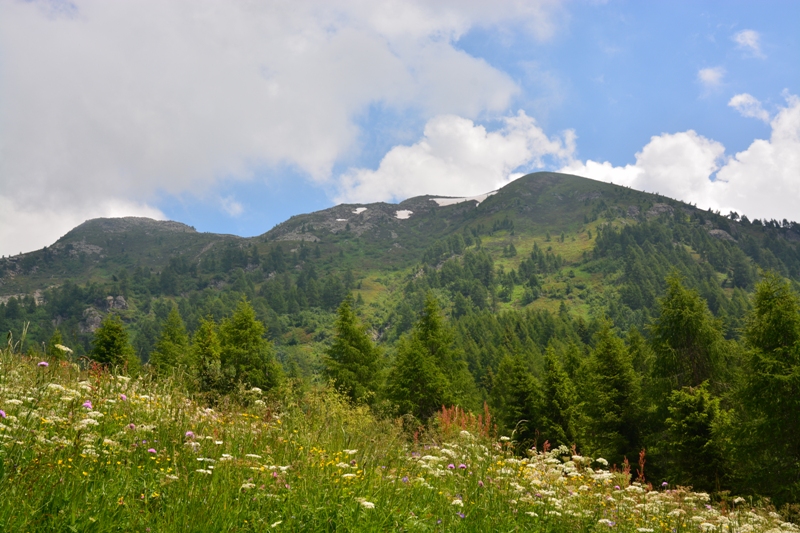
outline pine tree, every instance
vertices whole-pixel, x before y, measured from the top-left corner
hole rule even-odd
[[[610,324],[605,323],[596,335],[595,346],[590,358],[586,380],[586,411],[588,419],[583,438],[589,453],[602,455],[611,462],[621,464],[626,456],[632,461],[639,453],[639,428],[641,413],[640,385],[624,343],[612,332]]]
[[[262,323],[256,319],[255,313],[249,302],[243,297],[232,316],[223,320],[219,328],[221,369],[227,382],[227,387],[231,388],[238,383],[267,390],[274,388],[283,381],[283,372],[273,353],[272,344],[263,337],[265,329]]]
[[[221,348],[217,332],[217,326],[212,318],[208,317],[200,321],[199,325],[192,338],[191,350],[194,373],[201,391],[207,392],[220,389],[222,383],[221,360]]]
[[[326,372],[329,378],[333,380],[335,387],[343,392],[354,402],[363,401],[370,401],[377,389],[380,354],[354,313],[352,296],[348,296],[339,307],[337,319],[335,326],[336,332],[332,345],[327,351],[325,360]]]
[[[163,325],[154,350],[150,358],[150,363],[160,375],[166,374],[179,365],[189,366],[189,339],[184,324],[177,307],[173,306]]]
[[[102,364],[107,364],[118,367],[128,366],[129,370],[134,371],[138,369],[139,362],[129,341],[127,330],[120,318],[114,314],[108,314],[101,323],[100,327],[95,331],[92,350],[90,354],[93,360]]]

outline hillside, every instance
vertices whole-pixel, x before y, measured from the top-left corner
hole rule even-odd
[[[727,217],[663,197],[569,175],[536,172],[492,193],[471,199],[417,197],[398,204],[343,205],[292,218],[260,236],[249,238],[199,233],[182,224],[141,219],[89,220],[46,249],[1,261],[0,329],[13,333],[8,344],[33,357],[64,359],[60,346],[69,346],[71,362],[117,362],[165,377],[178,367],[203,401],[224,403],[242,387],[276,388],[286,380],[304,391],[324,389],[331,383],[357,403],[364,401],[379,420],[412,420],[425,427],[443,404],[479,413],[488,408],[500,431],[515,435],[518,454],[537,443],[565,444],[620,465],[646,450],[649,471],[654,478],[718,494],[728,491],[772,498],[790,518],[800,497],[800,477],[798,448],[800,351],[800,228],[795,222],[751,220],[732,212]]]

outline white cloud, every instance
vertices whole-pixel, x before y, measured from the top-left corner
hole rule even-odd
[[[786,104],[770,123],[772,132],[769,140],[756,140],[745,150],[727,158],[720,143],[705,138],[691,131],[654,137],[636,156],[636,164],[617,168],[607,162],[574,162],[564,167],[562,171],[604,181],[613,182],[695,203],[700,207],[716,209],[726,213],[731,210],[746,214],[751,218],[784,219],[797,220],[800,210],[800,100],[797,96],[786,94]]]
[[[735,108],[742,116],[750,118],[755,118],[764,122],[769,123],[770,119],[769,113],[765,110],[763,108],[760,101],[748,93],[742,93],[732,97],[728,104],[731,107]]]
[[[505,24],[524,25],[541,40],[550,37],[558,26],[561,0],[484,2],[451,0],[439,2],[378,0],[267,2],[200,0],[190,2],[75,0],[71,3],[0,1],[0,173],[4,198],[17,211],[34,204],[44,218],[61,212],[65,215],[30,233],[29,249],[40,247],[70,228],[70,213],[95,213],[97,204],[125,198],[133,205],[152,203],[159,194],[202,193],[222,179],[248,179],[256,166],[290,165],[318,181],[327,181],[338,158],[357,149],[357,119],[372,103],[420,115],[424,120],[440,114],[455,114],[469,118],[505,113],[519,87],[507,74],[457,48],[454,41],[473,27]],[[0,212],[0,226],[22,227],[5,212]],[[17,252],[2,240],[0,252]]]
[[[761,50],[760,39],[760,34],[756,31],[747,29],[749,30],[743,30],[734,34],[732,38],[737,44],[739,48],[756,57],[764,58],[764,56]]]
[[[575,150],[575,135],[570,129],[560,137],[548,138],[531,117],[520,111],[516,116],[506,117],[502,130],[491,132],[467,119],[451,115],[436,116],[426,124],[423,138],[411,146],[396,146],[385,155],[377,170],[355,169],[342,176],[338,201],[351,202],[389,201],[424,194],[454,196],[472,196],[498,188],[520,176],[516,170],[541,168],[548,157],[563,161],[571,160]]]
[[[705,88],[709,89],[718,87],[721,83],[726,72],[724,68],[719,66],[717,67],[711,67],[698,70],[698,79]]]
[[[228,196],[220,199],[221,208],[231,217],[238,217],[244,210],[244,209],[241,203],[235,200],[232,196]]]

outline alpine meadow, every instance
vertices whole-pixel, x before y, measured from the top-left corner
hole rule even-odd
[[[0,359],[0,531],[475,531],[772,532],[800,529],[800,223],[705,210],[667,197],[567,174],[538,171],[479,198],[414,197],[399,203],[344,204],[291,218],[255,238],[205,233],[180,223],[136,217],[89,219],[45,249],[0,259],[0,330],[7,336]]]

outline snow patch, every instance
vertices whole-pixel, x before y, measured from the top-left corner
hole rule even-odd
[[[413,213],[413,211],[407,210],[400,210],[395,213],[395,217],[398,219],[403,220],[408,219]]]
[[[355,214],[359,214],[367,210],[367,208],[365,207],[359,207],[351,211]]]
[[[339,222],[345,221],[346,223],[347,219],[339,218],[338,219],[337,217],[336,221]]]
[[[452,205],[468,201],[475,201],[479,204],[484,201],[488,197],[497,193],[497,191],[494,191],[480,195],[471,197],[449,198],[432,198],[431,200],[435,202],[440,206],[445,206]]]

